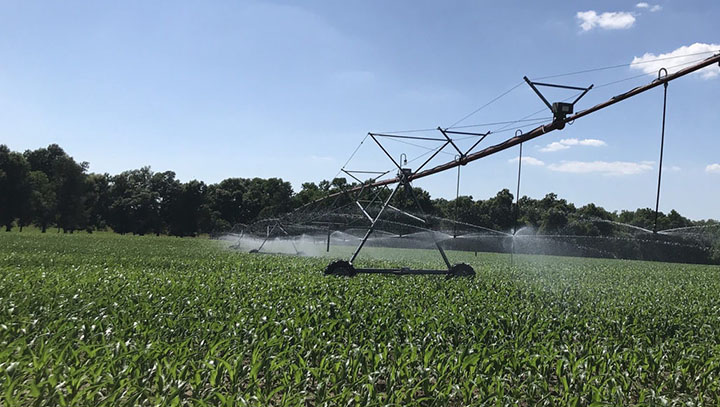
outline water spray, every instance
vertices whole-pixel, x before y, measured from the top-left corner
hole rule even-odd
[[[552,120],[524,133],[518,130],[514,136],[478,151],[477,147],[492,131],[470,132],[438,127],[439,137],[421,137],[412,135],[385,133],[368,133],[368,135],[395,167],[395,176],[384,178],[391,171],[351,171],[344,167],[340,170],[357,181],[359,185],[346,188],[342,185],[337,185],[340,190],[302,206],[295,211],[283,221],[279,219],[268,227],[265,238],[255,252],[260,252],[271,237],[292,237],[287,228],[294,226],[313,227],[327,235],[325,251],[329,253],[332,228],[365,226],[365,232],[349,259],[334,261],[326,267],[326,274],[351,276],[360,273],[421,274],[443,274],[449,276],[474,276],[474,270],[466,264],[451,264],[435,233],[431,231],[432,240],[446,266],[445,270],[413,270],[407,267],[388,269],[371,269],[355,268],[354,263],[363,248],[381,223],[399,231],[396,235],[401,236],[414,226],[406,225],[387,219],[390,212],[422,225],[415,228],[430,230],[429,216],[425,214],[412,188],[413,181],[458,167],[455,214],[451,231],[453,240],[459,237],[458,232],[460,166],[500,152],[515,146],[520,146],[514,222],[511,233],[506,234],[512,238],[511,256],[516,253],[515,238],[518,234],[520,179],[522,163],[522,144],[553,131],[562,129],[576,120],[662,85],[665,89],[663,107],[663,130],[661,135],[660,156],[654,227],[650,232],[657,236],[661,234],[657,226],[664,141],[664,130],[668,83],[672,81],[711,65],[720,63],[720,53],[672,73],[663,69],[656,79],[645,85],[639,86],[596,105],[576,112],[575,106],[594,86],[582,87],[533,81],[524,76],[525,81],[552,113]],[[408,166],[409,162],[406,154],[401,154],[399,163],[381,143],[380,139],[431,141],[441,143],[439,147],[428,151],[429,156],[414,170]],[[539,87],[550,87],[581,92],[570,102],[562,101],[550,103],[540,91]],[[390,203],[400,189],[411,199],[419,213],[415,214]],[[448,154],[447,149],[454,149],[454,159],[430,168],[424,168],[440,153]],[[459,148],[454,137],[477,138],[471,147],[464,151]],[[358,216],[345,216],[338,211],[352,207],[360,211]],[[310,207],[324,205],[331,202],[321,213],[305,213]],[[368,181],[361,181],[360,174],[370,174],[374,177]],[[320,225],[313,224],[319,220],[326,223]],[[299,253],[291,238],[293,249]]]

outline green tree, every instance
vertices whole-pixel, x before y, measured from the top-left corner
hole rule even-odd
[[[86,171],[89,165],[87,162],[78,163],[56,144],[52,144],[46,148],[25,151],[24,156],[30,165],[31,171],[41,171],[48,177],[55,193],[56,200],[55,211],[55,220],[57,226],[65,231],[73,232],[74,230],[86,228],[88,223],[87,213],[85,203],[88,188]]]
[[[681,215],[674,209],[672,209],[667,216],[667,221],[666,228],[671,229],[682,228],[692,226],[692,221],[686,218]]]
[[[201,225],[206,221],[203,217],[203,215],[207,216],[207,210],[203,207],[205,203],[207,188],[202,181],[193,180],[183,185],[177,204],[172,208],[174,209],[172,219],[170,226],[170,233],[177,236],[195,236],[201,229]]]
[[[552,207],[544,214],[542,220],[540,228],[540,233],[547,234],[554,234],[558,233],[567,225],[568,221],[567,214],[559,208]]]
[[[137,170],[126,171],[113,177],[110,192],[112,203],[110,207],[110,226],[120,233],[132,233],[142,235],[156,230],[161,222],[160,215],[159,194],[151,189],[152,172],[148,166]]]
[[[536,230],[539,228],[542,221],[543,211],[540,206],[539,201],[526,196],[519,199],[518,206],[519,214],[518,229],[527,226],[534,228]]]
[[[393,198],[392,205],[399,208],[415,213],[435,214],[436,211],[429,193],[420,187],[411,187],[411,189],[407,189],[401,186]]]
[[[56,196],[55,191],[48,176],[43,171],[33,171],[29,174],[31,189],[30,205],[32,213],[32,218],[34,223],[41,228],[42,233],[45,233],[48,227],[52,224],[56,208]]]
[[[4,145],[0,145],[0,224],[6,226],[6,231],[11,231],[14,220],[20,218],[21,220],[21,227],[29,217],[30,197],[31,189],[29,179],[30,168],[23,155],[15,152],[11,152],[8,147]]]
[[[542,199],[538,203],[538,207],[540,208],[542,215],[539,231],[540,233],[549,234],[554,234],[561,233],[568,223],[568,217],[575,212],[575,207],[564,199],[558,199],[557,195],[553,193],[549,193]]]
[[[208,186],[208,198],[210,206],[210,210],[214,213],[213,217],[222,219],[228,226],[237,224],[247,220],[248,216],[245,205],[244,196],[248,188],[247,184],[248,180],[240,178],[228,178],[215,185]],[[218,227],[223,227],[219,224]]]
[[[601,235],[608,236],[613,233],[613,225],[611,222],[614,218],[614,214],[607,211],[603,208],[590,203],[575,211],[569,218],[568,233],[583,236],[597,236]]]
[[[485,206],[493,229],[501,231],[509,231],[514,227],[515,219],[513,208],[513,196],[508,189],[503,189],[497,193],[495,197],[491,198],[485,202]]]
[[[172,224],[177,221],[175,214],[180,203],[182,191],[182,183],[176,179],[176,174],[172,171],[167,171],[153,174],[150,180],[150,190],[154,193],[158,203],[159,219],[153,224],[155,234],[168,233],[172,228]]]
[[[259,178],[254,178],[249,181],[247,190],[243,196],[243,200],[247,211],[243,223],[248,223],[253,220],[260,218],[265,218],[288,212],[292,207],[292,203],[291,198],[293,194],[292,187],[290,183],[278,178],[263,179]]]
[[[112,204],[111,187],[112,177],[108,174],[98,174],[90,173],[86,180],[87,188],[85,203],[87,214],[88,229],[102,230],[109,226],[108,221],[110,214],[110,208]]]
[[[302,184],[301,189],[293,198],[295,207],[299,207],[310,203],[325,197],[328,193],[319,186],[312,182],[307,182]]]

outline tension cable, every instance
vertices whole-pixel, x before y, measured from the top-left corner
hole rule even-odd
[[[453,238],[457,238],[457,226],[459,215],[459,200],[460,178],[460,171],[462,166],[458,164],[457,169],[456,195],[455,204],[454,224],[453,227]],[[463,157],[460,155],[456,155],[456,160],[459,160]]]
[[[664,142],[666,115],[667,95],[668,83],[667,80],[664,84],[662,123],[661,136],[660,153],[657,188],[655,213],[653,233],[657,235],[657,225],[659,209],[659,204],[661,183],[662,167],[663,162]],[[667,76],[667,71],[665,68],[661,68],[658,72],[658,81],[664,77]]]
[[[522,150],[523,144],[524,143],[520,143],[519,146],[518,170],[517,181],[516,194],[515,198],[516,200],[514,218],[513,233],[511,243],[511,254],[510,252],[511,266],[514,262],[515,242],[515,236],[517,231],[519,212],[520,183],[521,179]],[[514,136],[518,137],[523,134],[521,129],[517,129]]]

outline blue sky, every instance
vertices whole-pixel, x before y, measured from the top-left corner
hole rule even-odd
[[[367,132],[446,127],[521,81],[524,75],[534,78],[649,59],[720,48],[720,2],[660,0],[647,3],[620,1],[586,2],[377,1],[55,2],[0,2],[0,142],[19,152],[58,143],[77,159],[91,162],[90,171],[115,173],[149,164],[155,171],[174,170],[183,181],[194,179],[216,182],[229,177],[281,177],[300,189],[300,183],[332,178]],[[611,210],[654,207],[663,91],[658,88],[526,144],[521,193],[538,198],[551,191],[580,205],[593,201]],[[718,136],[720,77],[715,69],[675,81],[669,85],[667,126],[661,210],[674,208],[691,218],[720,218],[720,140]],[[579,110],[651,80],[658,66],[671,66],[711,55],[707,54],[556,78],[547,81],[583,86],[604,84],[642,74],[644,68],[652,74],[592,90],[577,106]],[[485,199],[503,188],[515,189],[517,147],[462,168],[461,194]],[[537,97],[524,85],[459,124],[468,125],[519,119],[544,107]],[[367,140],[347,167],[356,170],[390,169],[392,164]],[[455,171],[417,181],[436,197],[454,198]],[[395,142],[387,142],[392,155],[414,157],[428,150]],[[512,135],[513,128],[490,136],[480,146],[488,146]],[[547,92],[550,98],[558,101],[573,93]],[[472,127],[477,131],[498,130],[502,125]],[[434,164],[453,158],[451,154],[440,154]]]

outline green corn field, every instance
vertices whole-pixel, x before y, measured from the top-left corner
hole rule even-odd
[[[720,267],[611,260],[516,256],[513,265],[505,254],[452,253],[454,261],[468,261],[478,273],[475,279],[446,279],[442,277],[362,275],[352,278],[325,276],[323,270],[329,259],[238,253],[211,239],[125,236],[108,233],[64,234],[28,232],[0,233],[0,406],[108,405],[309,406],[508,405],[720,405]],[[392,260],[367,260],[367,264],[382,266],[435,266],[435,257],[419,252]]]

